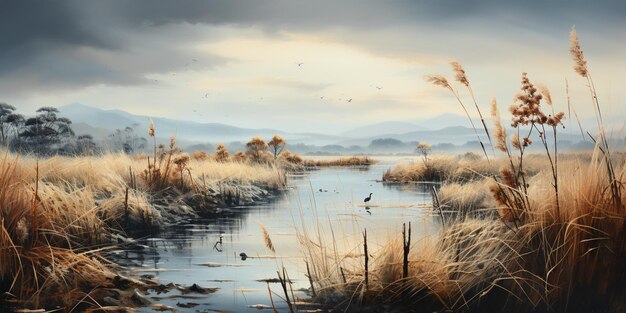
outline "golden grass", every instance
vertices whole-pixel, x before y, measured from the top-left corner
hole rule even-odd
[[[561,166],[560,211],[551,199],[556,195],[550,185],[550,171],[543,172],[534,177],[530,183],[529,195],[532,209],[525,223],[516,227],[493,218],[487,219],[466,217],[446,226],[436,238],[423,240],[412,245],[409,257],[409,277],[402,278],[403,251],[401,238],[389,241],[379,249],[371,252],[368,289],[364,288],[363,257],[347,258],[355,252],[339,253],[334,246],[310,236],[302,240],[306,258],[314,270],[319,301],[342,307],[351,305],[361,308],[372,306],[376,308],[387,305],[400,310],[435,311],[510,311],[517,312],[540,311],[606,311],[623,297],[626,262],[626,211],[615,207],[607,188],[607,178],[600,158],[596,157],[595,161],[570,162]],[[443,203],[468,210],[478,207],[495,210],[493,199],[488,199],[489,191],[484,180],[464,185],[454,184],[443,187],[440,193]],[[626,177],[626,168],[623,163],[617,168],[619,177]],[[340,271],[347,277],[345,283]]]
[[[98,251],[90,250],[90,246],[103,240],[106,233],[103,222],[97,218],[96,213],[87,201],[93,196],[88,191],[67,186],[57,186],[24,179],[27,175],[19,165],[20,160],[5,153],[0,160],[0,251],[0,282],[1,298],[17,301],[17,306],[37,308],[41,306],[52,307],[58,304],[68,310],[86,296],[89,291],[103,285],[110,285],[110,279],[114,276],[110,269],[110,265],[100,257]]]
[[[86,306],[93,305],[87,293],[100,287],[112,287],[112,265],[101,257],[101,247],[111,245],[111,230],[140,229],[161,223],[162,216],[152,203],[164,194],[154,191],[147,180],[143,179],[140,174],[147,165],[147,158],[133,157],[122,154],[82,157],[55,157],[40,159],[18,156],[3,152],[0,158],[0,252],[0,309],[3,301],[15,301],[17,307],[42,308],[51,308],[58,305],[68,311],[82,301],[87,301]],[[217,186],[225,180],[236,185],[254,185],[266,188],[280,188],[286,184],[286,177],[283,171],[274,166],[248,163],[222,162],[202,158],[190,159],[183,154],[175,154],[173,158],[174,167],[165,181],[169,190],[202,192],[205,187],[220,190]],[[185,159],[185,167],[181,168],[175,161]]]
[[[457,183],[453,182],[443,184],[439,190],[437,195],[439,200],[440,207],[433,210],[442,210],[447,213],[452,213],[453,217],[463,219],[468,216],[475,217],[497,216],[496,208],[496,204],[490,193],[490,186],[491,180],[487,178],[466,183]]]
[[[383,175],[383,181],[392,182],[443,182],[447,181],[458,182],[470,181],[484,177],[492,176],[498,173],[498,166],[489,162],[483,158],[477,159],[467,159],[459,157],[439,155],[430,157],[427,162],[421,161],[405,164],[400,164],[391,169],[387,170]]]
[[[369,157],[365,156],[355,156],[351,157],[334,159],[303,159],[303,165],[307,167],[320,167],[343,166],[368,166],[377,163],[377,161]]]
[[[320,301],[345,308],[355,304],[361,309],[376,311],[391,307],[396,311],[535,312],[622,312],[626,306],[624,298],[626,291],[626,198],[625,194],[626,162],[623,154],[611,153],[603,125],[596,91],[576,33],[572,29],[570,47],[575,71],[586,79],[598,123],[598,135],[591,139],[597,144],[593,153],[571,154],[558,154],[557,131],[565,114],[554,111],[551,97],[547,89],[538,90],[524,72],[521,90],[510,110],[516,135],[508,140],[503,127],[494,134],[497,148],[506,155],[499,159],[469,161],[458,158],[434,158],[410,165],[400,165],[384,174],[387,181],[440,181],[445,182],[440,192],[443,204],[463,212],[484,206],[499,213],[500,219],[479,219],[467,215],[443,226],[439,235],[432,240],[412,245],[407,265],[402,239],[392,240],[377,251],[371,252],[368,274],[367,256],[358,263],[348,263],[343,256],[354,252],[338,253],[336,246],[323,243],[320,236],[302,240],[306,258],[320,275],[316,281]],[[427,76],[429,82],[449,90],[467,114],[466,108],[457,91],[443,75]],[[546,150],[540,155],[529,155],[525,148],[532,144],[530,137],[534,130],[541,134],[536,145]],[[458,63],[452,63],[457,81],[469,88],[466,73]],[[552,113],[544,113],[541,102],[546,102]],[[493,110],[496,124],[500,123],[497,110]],[[404,278],[403,268],[406,264],[410,274]],[[546,131],[551,131],[553,140],[546,137]],[[490,193],[492,198],[486,202],[485,195]]]

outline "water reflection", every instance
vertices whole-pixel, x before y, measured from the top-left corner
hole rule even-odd
[[[262,204],[243,207],[223,208],[221,213],[196,220],[187,220],[169,228],[154,236],[140,240],[144,250],[126,253],[121,263],[128,265],[139,275],[153,275],[166,284],[170,282],[185,285],[197,284],[203,287],[220,287],[216,293],[194,299],[194,308],[176,307],[181,311],[191,312],[213,310],[227,310],[235,312],[256,311],[256,305],[270,305],[266,281],[277,277],[276,271],[283,266],[287,269],[295,290],[308,287],[308,280],[304,274],[306,270],[301,259],[302,251],[294,228],[311,231],[318,221],[324,225],[332,224],[338,247],[351,247],[360,243],[362,230],[367,228],[369,242],[373,248],[384,244],[389,238],[397,236],[403,223],[413,221],[416,238],[431,233],[438,228],[437,218],[425,213],[425,205],[431,203],[430,186],[410,184],[385,184],[379,182],[385,169],[389,168],[394,163],[385,162],[369,167],[321,169],[298,175],[291,175],[289,180],[291,188],[283,194]],[[269,250],[265,245],[260,225],[267,229],[276,253]],[[179,297],[168,298],[158,295],[159,303],[174,306],[183,302]],[[278,311],[288,311],[287,307],[275,298]],[[362,202],[369,193],[374,194],[368,203]],[[183,296],[175,290],[166,296]],[[271,289],[279,293],[280,285],[272,285]],[[329,237],[321,239],[324,243],[334,239]],[[331,236],[323,232],[320,236]]]

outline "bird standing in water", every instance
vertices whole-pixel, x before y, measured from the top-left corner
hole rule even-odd
[[[373,193],[370,193],[369,196],[364,199],[365,204],[366,203],[370,201],[371,199],[371,197]]]

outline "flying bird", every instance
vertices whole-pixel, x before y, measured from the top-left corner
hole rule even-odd
[[[379,90],[380,90],[384,88],[381,86],[374,86]]]
[[[296,65],[300,67],[301,66],[305,63],[301,62],[295,62]]]
[[[320,99],[324,99],[324,96],[320,96]]]
[[[373,193],[370,193],[369,196],[364,199],[365,204],[366,203],[370,201],[371,199],[371,197]]]
[[[346,101],[348,102],[352,102],[352,98],[351,98]]]

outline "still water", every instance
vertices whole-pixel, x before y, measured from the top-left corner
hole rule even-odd
[[[125,262],[136,275],[152,275],[164,284],[198,285],[202,287],[218,288],[216,292],[208,294],[189,293],[183,294],[176,290],[160,294],[154,293],[147,296],[159,303],[174,307],[181,312],[258,312],[258,305],[271,306],[267,280],[278,277],[276,271],[284,266],[292,282],[297,297],[306,298],[309,285],[303,260],[304,253],[295,233],[305,231],[324,244],[335,243],[342,252],[360,251],[363,230],[367,229],[369,246],[375,257],[376,249],[401,233],[403,223],[412,222],[414,242],[438,229],[438,220],[427,211],[432,196],[424,186],[409,184],[387,184],[380,182],[384,171],[399,162],[411,162],[408,158],[380,158],[381,162],[368,167],[326,168],[290,176],[288,189],[266,203],[246,207],[224,208],[219,215],[213,218],[183,221],[178,225],[165,230],[152,238],[144,238],[139,242],[148,247],[141,252],[127,252]],[[281,312],[289,311],[286,305],[278,296],[283,294],[279,283],[269,283],[276,308]],[[265,246],[260,224],[267,229],[276,252],[272,252]],[[373,192],[372,198],[367,207],[362,200]],[[245,253],[248,257],[243,261],[240,253]],[[142,308],[146,313],[152,309]]]

